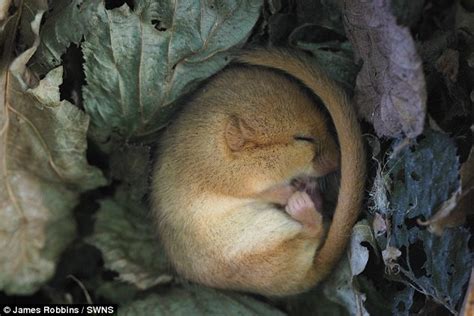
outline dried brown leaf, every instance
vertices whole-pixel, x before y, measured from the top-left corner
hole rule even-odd
[[[471,149],[470,155],[465,163],[461,167],[460,173],[461,177],[461,184],[458,190],[455,191],[448,200],[444,201],[437,209],[434,216],[425,221],[418,220],[418,224],[428,226],[429,231],[439,236],[441,236],[446,228],[451,228],[459,226],[465,223],[467,213],[472,213],[472,207],[474,200],[474,158],[473,149]]]
[[[413,39],[408,28],[397,25],[396,18],[391,14],[390,1],[386,0],[363,1],[353,0],[345,0],[344,21],[346,33],[353,46],[358,59],[362,59],[363,65],[357,77],[355,97],[360,115],[373,124],[378,135],[395,137],[403,134],[411,138],[418,136],[423,130],[426,108],[426,91],[421,59],[417,53]]]
[[[38,83],[26,65],[38,46],[40,39],[38,33],[44,9],[39,1],[35,10],[30,11],[30,17],[21,16],[21,18],[30,18],[30,30],[23,30],[32,34],[33,41],[32,46],[13,59],[15,28],[19,23],[21,9],[16,12],[6,25],[6,30],[10,32],[3,44],[3,58],[0,62],[0,237],[0,289],[10,294],[28,294],[34,292],[53,275],[56,263],[62,251],[74,237],[75,225],[72,210],[77,203],[80,192],[106,183],[99,170],[88,165],[85,155],[87,144],[86,136],[89,119],[85,113],[66,101],[60,101],[59,86],[62,80],[62,69],[58,68],[48,73],[42,81]],[[30,9],[35,5],[28,6],[31,2],[25,2],[21,4]]]
[[[0,23],[8,16],[8,12],[11,2],[11,0],[3,0],[1,1],[0,2]]]

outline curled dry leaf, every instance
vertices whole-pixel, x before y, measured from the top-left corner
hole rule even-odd
[[[462,225],[465,221],[466,214],[462,212],[455,212],[456,207],[461,196],[461,187],[459,190],[455,191],[448,200],[444,201],[438,208],[434,216],[429,219],[425,221],[418,219],[417,222],[419,225],[428,226],[429,231],[441,237],[445,228],[454,227]]]
[[[474,151],[472,148],[470,154],[465,163],[461,167],[460,173],[461,177],[461,185],[451,196],[448,200],[444,201],[437,209],[434,216],[425,221],[418,220],[419,225],[429,226],[428,229],[433,233],[439,236],[441,236],[446,228],[452,228],[464,224],[467,214],[473,212],[472,207],[474,200]]]
[[[352,232],[350,244],[347,250],[346,254],[328,279],[323,286],[324,293],[328,299],[337,303],[345,307],[348,312],[352,315],[369,315],[364,306],[366,298],[365,294],[361,292],[357,284],[355,277],[363,272],[369,259],[369,249],[365,244],[369,245],[376,250],[376,243],[370,226],[366,220],[362,220],[355,225]]]
[[[355,97],[359,112],[366,120],[372,122],[378,135],[395,137],[403,134],[411,138],[418,136],[423,130],[426,107],[426,91],[421,59],[417,54],[415,44],[408,28],[397,25],[396,18],[391,14],[390,1],[386,0],[363,1],[355,0],[345,0],[344,21],[346,33],[353,46],[358,59],[362,59],[363,65],[356,79],[356,86]]]
[[[373,185],[370,192],[369,191],[370,200],[373,205],[371,208],[382,214],[388,214],[390,207],[390,203],[388,197],[388,188],[390,184],[390,180],[383,172],[380,162],[377,161],[378,164],[376,174]]]
[[[385,220],[381,214],[377,212],[376,211],[372,224],[373,230],[375,234],[377,237],[380,236],[385,235],[387,231],[387,224]]]
[[[361,243],[365,243],[370,246],[374,249],[376,249],[376,242],[373,233],[369,224],[366,220],[362,220],[355,225],[353,229],[350,243],[350,247],[348,253],[352,274],[354,276],[361,274],[364,270],[367,264],[369,257],[369,250],[367,246]]]
[[[388,245],[386,249],[382,251],[382,257],[386,266],[388,269],[389,273],[394,274],[398,274],[400,266],[397,263],[398,258],[401,256],[401,251],[397,248]]]
[[[100,171],[87,164],[85,153],[87,145],[86,136],[89,119],[87,115],[66,101],[60,101],[59,88],[62,79],[62,68],[54,69],[33,89],[25,79],[32,77],[26,65],[39,44],[38,32],[43,12],[37,11],[31,23],[32,33],[36,36],[33,45],[19,56],[9,65],[5,52],[13,50],[13,45],[4,44],[4,55],[1,61],[0,74],[1,87],[0,94],[0,263],[0,289],[11,294],[26,294],[34,292],[53,275],[57,259],[62,251],[74,237],[75,227],[72,210],[77,203],[80,192],[105,184],[105,180]],[[20,18],[17,14],[10,22],[17,24],[15,20]]]

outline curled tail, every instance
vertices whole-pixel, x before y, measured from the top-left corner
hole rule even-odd
[[[365,153],[360,128],[355,111],[342,88],[331,79],[328,75],[306,56],[295,51],[280,49],[267,50],[263,49],[245,51],[236,58],[238,62],[280,70],[299,80],[323,101],[331,117],[336,129],[341,151],[341,181],[335,213],[324,244],[316,254],[314,260],[313,270],[309,272],[309,277],[316,282],[321,281],[330,273],[344,252],[351,235],[352,229],[358,217],[360,211],[364,190],[366,166],[365,159]]]

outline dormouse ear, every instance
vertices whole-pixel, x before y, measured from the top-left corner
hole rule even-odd
[[[242,150],[244,146],[249,143],[253,141],[255,132],[243,119],[236,116],[231,116],[227,124],[225,132],[225,137],[227,144],[232,151],[237,151]]]

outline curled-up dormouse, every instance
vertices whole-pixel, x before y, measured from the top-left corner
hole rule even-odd
[[[307,290],[327,276],[344,251],[361,206],[365,175],[365,158],[360,129],[355,112],[343,90],[304,54],[288,50],[270,50],[258,49],[241,53],[234,66],[227,68],[215,76],[185,104],[182,111],[159,139],[157,161],[154,169],[152,190],[153,210],[161,240],[175,269],[186,278],[209,286],[278,296],[294,294]],[[322,216],[323,198],[313,179],[325,176],[336,170],[340,170],[340,189],[332,221],[327,230]],[[308,91],[321,99],[336,129],[337,142],[329,131],[328,121]]]

